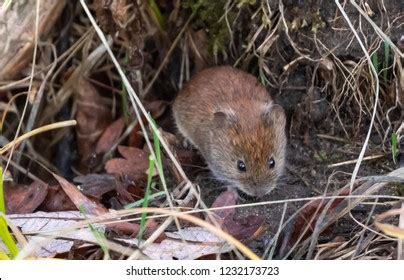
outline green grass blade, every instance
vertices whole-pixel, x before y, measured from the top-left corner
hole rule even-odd
[[[371,56],[371,60],[374,67],[377,73],[379,73],[379,64],[377,50],[376,51],[375,50]]]
[[[159,25],[162,30],[165,30],[165,18],[162,14],[155,0],[149,0],[148,3],[148,5],[150,9],[153,14],[153,15],[156,19]]]
[[[383,70],[383,77],[385,82],[387,82],[388,78],[388,69],[389,65],[390,49],[390,45],[386,42],[384,42],[384,53]]]
[[[4,2],[2,6],[2,10],[5,11],[9,8],[12,2],[12,0],[8,0],[4,1]]]
[[[158,137],[156,133],[157,132],[153,130],[153,140],[155,152],[156,157],[156,161],[159,168],[160,166],[162,171],[161,151],[160,142]],[[150,116],[151,119],[155,127],[157,127],[157,125],[153,118]]]
[[[105,234],[93,225],[94,224],[89,223],[88,226],[94,237],[97,241],[97,242],[107,259],[111,259],[109,253],[108,247],[105,241],[106,239]],[[85,207],[81,206],[80,207],[80,211],[87,220],[86,211]]]
[[[121,84],[121,93],[122,109],[124,120],[125,125],[128,125],[129,123],[129,108],[128,97],[129,97],[125,86],[123,82]],[[125,55],[124,61],[124,65],[127,66],[129,62],[129,57],[127,53]]]
[[[6,253],[5,255],[5,253],[0,251],[0,261],[3,260],[10,260],[10,259]]]
[[[148,207],[149,202],[153,176],[154,174],[155,159],[151,156],[149,156],[148,176],[146,189],[142,207],[144,208]],[[141,217],[139,233],[138,234],[138,240],[140,240],[143,238],[143,234],[145,230],[145,225],[147,213],[142,213]]]
[[[1,238],[8,249],[12,257],[14,258],[18,255],[19,251],[17,245],[8,229],[7,223],[3,213],[1,213],[0,218],[0,238]]]
[[[398,151],[398,139],[397,134],[393,132],[391,136],[391,151],[394,164],[397,164],[396,159],[397,159]]]
[[[129,112],[128,95],[125,87],[123,83],[121,89],[121,94],[122,108],[124,121],[125,125],[128,125],[129,123]]]
[[[269,81],[264,72],[262,68],[263,67],[259,67],[259,80],[261,84],[265,87],[269,85]]]
[[[124,206],[125,209],[129,209],[141,206],[142,205],[143,205],[145,198],[141,199],[132,203],[128,204]],[[158,192],[149,196],[149,201],[165,196],[167,194],[163,191],[159,191],[161,192]]]
[[[6,211],[5,210],[4,190],[3,185],[3,173],[1,165],[0,168],[0,237],[3,241],[4,243],[7,247],[12,257],[15,258],[18,254],[19,251],[17,245],[8,229],[7,222],[5,218]]]
[[[0,212],[6,214],[5,203],[4,196],[3,179],[3,175],[2,166],[0,166]]]

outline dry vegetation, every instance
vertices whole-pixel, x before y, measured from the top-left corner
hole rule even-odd
[[[5,195],[7,216],[0,216],[1,237],[5,244],[0,245],[0,259],[41,255],[71,259],[199,258],[330,259],[404,259],[403,185],[404,175],[402,150],[404,86],[403,54],[404,48],[404,6],[401,0],[369,1],[210,0],[68,1],[48,0],[34,1],[1,1],[0,18],[6,20],[0,26],[0,153],[2,172],[0,193]],[[287,171],[276,191],[261,201],[238,201],[212,178],[197,152],[185,147],[176,133],[169,106],[176,93],[193,74],[206,67],[225,64],[233,65],[257,76],[287,113],[289,150]],[[69,248],[45,253],[43,249],[54,239],[72,242]],[[154,255],[156,251],[184,253]],[[67,222],[55,225],[56,220]]]

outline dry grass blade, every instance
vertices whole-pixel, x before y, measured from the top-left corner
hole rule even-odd
[[[31,131],[37,119],[37,115],[39,111],[40,105],[43,99],[45,88],[47,81],[51,76],[53,72],[57,65],[57,54],[55,46],[50,44],[54,58],[54,60],[51,65],[52,65],[50,69],[47,73],[44,79],[41,84],[40,88],[35,96],[30,113],[26,127],[26,131]],[[26,142],[23,142],[19,148],[20,153],[17,154],[15,161],[18,165],[20,162],[22,154],[21,152],[24,151]]]
[[[186,213],[174,211],[166,209],[156,208],[143,208],[139,209],[135,209],[121,210],[116,212],[116,214],[128,214],[153,213],[169,215],[169,216],[185,220],[194,224],[202,227],[208,230],[219,237],[225,240],[231,244],[250,259],[253,260],[259,260],[260,258],[253,252],[241,242],[219,228],[201,219]]]
[[[331,196],[324,196],[323,200],[327,202],[321,212],[317,213],[318,217],[317,217],[311,237],[304,240],[303,235],[299,235],[302,242],[294,244],[294,249],[298,247],[301,254],[306,254],[306,248],[311,248],[313,254],[313,246],[317,244],[317,241],[320,235],[327,227],[336,222],[344,216],[352,212],[350,211],[363,202],[368,199],[378,199],[384,197],[383,195],[374,195],[390,182],[402,182],[404,175],[404,168],[400,168],[390,173],[386,176],[383,176],[360,179],[355,181],[356,184],[361,183],[353,192],[345,196],[337,195],[333,197]],[[391,238],[354,219],[358,225],[376,235],[382,236],[388,240],[393,240]],[[332,205],[337,200],[343,198],[343,200],[332,210]],[[348,184],[337,192],[340,192],[349,188],[350,184]],[[402,197],[392,196],[391,199],[398,200],[403,199]],[[283,228],[292,220],[293,216],[284,223]],[[289,250],[285,257],[289,256],[293,250]],[[299,214],[302,208],[294,214]],[[321,199],[321,197],[316,197],[316,200]],[[352,254],[356,253],[354,249],[351,253]]]
[[[404,58],[404,55],[400,50],[390,39],[375,23],[368,15],[365,11],[363,11],[360,7],[355,1],[351,0],[350,1],[350,2],[360,13],[369,23],[374,29],[376,32],[383,40],[384,41],[389,44],[390,47],[402,58]]]
[[[64,121],[47,125],[37,128],[20,136],[0,149],[0,155],[2,155],[7,151],[16,145],[17,145],[23,141],[35,135],[48,131],[65,127],[72,126],[74,126],[78,123],[74,120],[70,120],[68,121]]]
[[[393,209],[385,212],[377,216],[375,220],[375,225],[380,229],[386,234],[393,237],[397,238],[404,239],[404,228],[403,228],[399,226],[395,226],[390,224],[382,223],[381,221],[385,220],[384,219],[398,215],[403,215],[404,213],[404,208],[400,208],[402,209]]]
[[[8,166],[13,154],[13,153],[17,139],[20,138],[19,135],[25,115],[26,114],[29,102],[29,96],[32,90],[33,83],[35,71],[35,67],[36,63],[38,47],[39,31],[39,21],[40,5],[41,1],[38,0],[36,3],[35,25],[34,40],[34,47],[32,61],[32,66],[29,80],[28,93],[24,106],[20,121],[17,128],[14,136],[14,140],[10,143],[15,143],[10,146],[11,150],[5,169],[5,172],[8,168]],[[0,149],[0,156],[3,152],[1,151],[4,149]]]
[[[337,163],[333,164],[327,165],[328,168],[333,168],[346,165],[355,164],[358,162],[358,159],[354,159],[356,160],[351,160]],[[368,156],[363,158],[362,161],[367,161],[377,159],[384,157],[384,155],[375,155],[371,156]]]
[[[168,217],[150,236],[144,243],[139,246],[140,250],[136,250],[133,254],[129,256],[128,260],[135,259],[139,259],[142,255],[141,249],[145,248],[146,247],[151,244],[153,244],[156,239],[163,234],[166,228],[173,222],[173,218],[172,217]]]
[[[50,118],[54,116],[62,107],[66,103],[68,99],[72,94],[77,83],[80,77],[86,76],[92,69],[102,57],[105,53],[106,49],[103,43],[96,48],[84,59],[81,62],[74,70],[68,79],[58,91],[55,95],[54,100],[54,106],[48,106],[42,114],[42,118],[38,123],[44,123]],[[91,36],[84,36],[83,41],[91,39]],[[107,44],[111,44],[110,40]]]
[[[134,90],[107,42],[107,40],[104,34],[95,21],[95,20],[84,1],[80,0],[80,2],[92,24],[95,30],[105,47],[113,63],[116,68],[129,95],[129,97],[143,133],[147,136],[147,131],[145,127],[141,116],[140,115],[139,109],[147,121],[153,132],[159,140],[165,151],[180,175],[186,183],[185,186],[190,186],[191,190],[191,193],[197,196],[198,192],[193,184],[189,180],[178,161],[170,149],[168,144],[157,127],[155,123],[144,107],[140,99]],[[157,170],[163,186],[164,192],[165,190],[168,203],[171,209],[174,209],[174,205],[172,201],[171,196],[166,185],[166,181],[164,175],[158,167]],[[152,156],[157,158],[149,138],[145,136],[146,143]],[[182,230],[176,216],[174,216],[175,223],[179,231]],[[200,203],[202,207],[207,208],[205,204],[201,201]],[[215,222],[213,218],[210,217],[213,222]]]
[[[400,260],[404,260],[404,237],[402,240],[401,237],[398,241],[398,243],[397,258]],[[404,228],[404,211],[402,211],[400,215],[399,222],[399,226],[400,228]],[[404,210],[404,203],[401,204],[401,209]]]
[[[194,13],[193,15],[192,13],[191,15],[185,23],[184,25],[176,37],[171,46],[160,65],[153,77],[151,81],[149,82],[144,91],[142,94],[143,96],[141,97],[145,98],[156,80],[163,69],[166,65],[168,61],[176,47],[179,41],[182,37],[182,36],[187,29],[189,24],[193,18]]]
[[[101,40],[102,41],[120,76],[125,86],[130,94],[129,94],[132,104],[140,124],[141,124],[144,135],[147,135],[147,132],[144,126],[138,110],[138,107],[158,137],[162,146],[163,146],[168,155],[180,173],[183,178],[188,181],[187,177],[183,171],[181,166],[174,156],[170,150],[168,145],[149,115],[143,105],[138,96],[129,82],[108,44],[106,38],[101,29],[97,25],[88,8],[86,3],[82,0],[81,3]],[[146,141],[153,156],[155,156],[152,147],[146,136]]]
[[[347,22],[351,30],[355,36],[361,48],[364,53],[372,73],[375,84],[375,96],[372,115],[370,122],[368,131],[360,153],[358,157],[358,160],[353,171],[350,183],[350,190],[352,193],[353,186],[361,164],[366,150],[367,148],[370,137],[375,120],[379,101],[379,81],[378,74],[373,64],[369,54],[364,45],[356,30],[353,25],[345,11],[338,0],[335,0],[336,5],[337,4],[338,8]],[[351,217],[355,220],[353,216]]]
[[[40,232],[41,236],[45,236],[50,237],[40,244],[44,244],[56,238],[64,233],[88,226],[88,224],[105,224],[105,225],[122,222],[123,221],[117,218],[127,215],[146,213],[155,213],[181,219],[187,221],[204,228],[231,244],[251,260],[259,260],[259,257],[241,242],[219,228],[201,219],[186,213],[159,208],[139,208],[135,209],[131,209],[115,211],[114,213],[108,213],[79,222],[74,225],[59,231],[45,232]],[[37,248],[38,244],[32,244],[29,242],[20,253],[19,258],[25,258],[28,256]],[[133,256],[140,256],[133,250],[131,250],[129,255],[127,249],[124,255]],[[108,245],[109,246],[114,242],[109,242]],[[120,249],[119,252],[123,253]]]
[[[95,21],[85,2],[82,0],[80,2],[97,33],[99,37],[103,43],[127,90],[129,94],[129,97],[140,125],[143,133],[147,135],[147,131],[140,115],[139,109],[147,121],[153,131],[158,138],[160,142],[164,149],[183,179],[187,184],[185,185],[190,185],[193,193],[197,193],[196,189],[190,182],[178,161],[171,151],[168,144],[157,127],[155,123],[147,112],[135,91],[134,90],[116,58],[108,44],[106,38],[104,34]],[[170,207],[172,209],[175,207],[172,201],[171,196],[166,185],[165,180],[164,174],[162,174],[160,169],[158,169],[158,173],[162,182],[163,188],[166,193],[167,200]],[[145,137],[146,143],[148,147],[150,152],[154,158],[157,158],[151,143],[148,137]],[[179,231],[180,229],[179,223],[177,219],[175,220],[176,225]]]

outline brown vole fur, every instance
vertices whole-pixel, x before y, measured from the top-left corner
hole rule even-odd
[[[275,186],[278,178],[284,169],[286,144],[285,125],[285,115],[283,109],[278,105],[274,104],[272,99],[265,89],[254,76],[229,66],[221,66],[204,70],[195,75],[184,87],[179,93],[173,105],[173,113],[178,129],[194,146],[198,148],[208,164],[211,170],[218,179],[225,181],[251,196],[261,197],[271,191]]]

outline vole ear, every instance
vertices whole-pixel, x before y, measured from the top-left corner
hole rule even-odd
[[[232,125],[236,122],[236,117],[234,111],[230,109],[224,109],[214,113],[214,117],[213,121],[217,128],[223,128],[228,127]]]
[[[266,105],[261,115],[262,121],[269,126],[275,127],[279,127],[284,128],[286,123],[286,117],[283,109],[280,105],[274,104]]]

